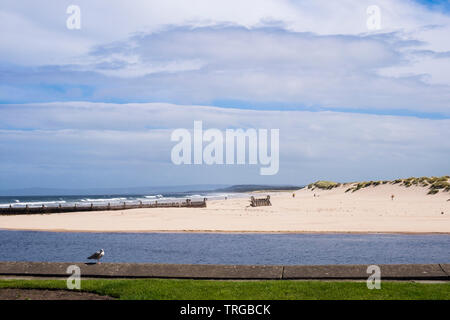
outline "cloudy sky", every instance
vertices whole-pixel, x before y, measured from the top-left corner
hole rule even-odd
[[[117,187],[198,184],[229,184],[252,183],[302,184],[321,179],[345,181],[450,174],[450,2],[417,0],[349,0],[331,1],[243,0],[97,1],[80,0],[60,1],[43,0],[29,1],[2,0],[0,7],[0,189],[31,187]],[[273,128],[280,129],[280,169],[276,176],[259,176],[259,165],[200,166],[188,165],[176,166],[170,161],[171,133],[176,128],[192,129],[194,120],[202,120],[204,128]],[[67,8],[75,3],[81,10],[81,29],[67,29]],[[380,10],[380,29],[368,28],[367,22],[371,15],[366,9],[375,4]]]

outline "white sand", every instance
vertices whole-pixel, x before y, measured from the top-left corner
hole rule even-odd
[[[297,197],[292,198],[292,192],[281,192],[271,195],[272,206],[251,208],[248,199],[236,199],[209,201],[206,208],[167,208],[69,213],[46,215],[12,216],[0,216],[0,229],[95,232],[150,232],[154,231],[169,232],[189,231],[230,232],[375,232],[398,233],[450,233],[450,197],[450,193],[446,192],[427,196],[428,189],[415,186],[408,188],[395,185],[381,185],[376,187],[369,187],[355,192],[344,193],[348,186],[342,186],[329,191],[303,189],[295,192]],[[391,201],[391,194],[396,196]]]

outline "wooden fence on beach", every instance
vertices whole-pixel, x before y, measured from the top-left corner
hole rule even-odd
[[[27,205],[24,207],[16,207],[12,206],[0,208],[0,215],[9,215],[32,214],[47,214],[71,212],[99,211],[122,210],[145,208],[178,208],[182,207],[187,208],[197,208],[206,207],[206,197],[201,201],[193,201],[187,198],[185,201],[175,202],[160,202],[156,201],[152,203],[128,203],[124,202],[120,204],[96,205],[92,203],[89,205],[79,205],[75,204],[72,206],[64,206],[60,205],[56,206],[47,206],[43,205],[39,207],[30,207]]]
[[[251,196],[250,202],[252,203],[250,204],[252,207],[265,206],[271,206],[270,197],[268,194],[266,198],[262,198],[258,199],[253,196]]]

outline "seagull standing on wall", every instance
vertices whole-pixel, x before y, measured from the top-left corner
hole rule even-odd
[[[100,264],[99,260],[104,256],[104,250],[102,249],[89,256],[88,259],[96,259],[98,264],[99,262]]]

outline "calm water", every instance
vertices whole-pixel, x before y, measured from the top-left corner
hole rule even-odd
[[[273,265],[314,264],[383,264],[406,263],[450,263],[450,235],[402,235],[374,234],[370,235],[326,234],[194,234],[172,233],[123,234],[111,233],[64,233],[13,231],[0,230],[0,261],[38,261],[61,262],[83,262],[88,255],[101,248],[105,249],[105,258],[101,261],[110,262],[214,264],[262,264]]]

